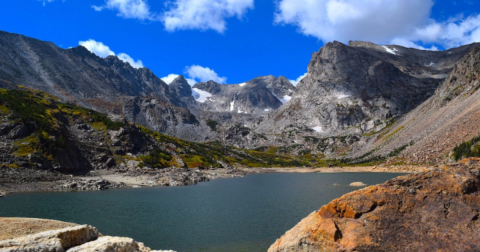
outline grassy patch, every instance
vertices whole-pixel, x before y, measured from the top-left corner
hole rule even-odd
[[[387,140],[394,135],[404,128],[404,126],[402,126],[400,127],[386,136],[385,136],[384,140],[386,141]]]
[[[157,148],[157,149],[152,150],[149,154],[149,155],[142,157],[140,157],[140,159],[143,163],[143,165],[155,168],[162,168],[170,166],[170,161],[172,160],[172,156],[165,152]]]
[[[9,110],[6,106],[2,105],[0,105],[0,113],[4,115],[9,115],[10,111]]]
[[[26,137],[26,138],[14,141],[14,145],[16,149],[15,153],[14,153],[16,156],[23,157],[28,155],[38,150],[39,142],[38,138],[36,135],[32,135],[28,137]]]
[[[95,122],[91,123],[92,128],[93,128],[97,131],[106,131],[107,129],[104,124],[103,122],[99,121],[100,122]]]
[[[456,161],[466,158],[473,157],[480,157],[480,136],[478,136],[468,141],[462,143],[456,146],[452,151],[450,155],[450,157]]]

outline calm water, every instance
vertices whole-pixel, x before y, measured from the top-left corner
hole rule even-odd
[[[180,251],[232,251],[266,251],[273,242],[307,215],[333,199],[356,189],[348,186],[350,182],[361,181],[369,185],[381,183],[402,174],[362,173],[342,173],[340,174],[266,174],[250,175],[243,178],[222,179],[187,187],[127,189],[92,192],[40,193],[17,194],[0,199],[0,216],[9,217],[29,217],[46,218],[96,226],[103,234],[110,235],[131,237],[154,249],[170,249]]]

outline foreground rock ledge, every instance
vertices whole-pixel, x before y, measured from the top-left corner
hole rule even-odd
[[[480,205],[480,162],[475,159],[469,159],[455,165],[444,166],[415,174],[399,177],[383,184],[366,188],[346,195],[324,206],[318,211],[311,214],[280,238],[269,248],[268,252],[285,251],[480,251],[480,223],[479,219]]]
[[[0,251],[5,252],[89,252],[93,251],[98,252],[108,252],[112,251],[123,252],[175,252],[173,251],[154,251],[147,247],[145,247],[143,243],[137,242],[130,238],[120,237],[102,236],[95,227],[87,225],[77,225],[70,223],[63,223],[55,221],[37,219],[1,218],[0,223],[3,225],[10,224],[11,226],[2,230],[10,232],[18,227],[23,232],[30,235],[21,236],[14,234],[6,234],[16,237],[11,239],[0,241]],[[68,226],[64,228],[45,231],[37,225],[39,223],[56,226]],[[32,228],[38,228],[39,232],[35,232]]]

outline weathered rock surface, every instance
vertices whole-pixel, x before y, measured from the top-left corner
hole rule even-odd
[[[145,247],[143,243],[139,243],[135,241],[131,238],[124,237],[120,237],[102,236],[96,240],[84,244],[67,250],[67,252],[88,252],[92,251],[101,252],[105,251],[106,252],[112,251],[119,252],[175,252],[173,251],[153,251],[149,248]]]
[[[0,224],[2,224],[3,232],[7,233],[11,236],[12,231],[20,229],[22,231],[15,231],[14,235],[18,233],[28,233],[29,235],[16,237],[12,239],[4,240],[0,240],[0,251],[5,252],[62,252],[66,251],[71,252],[92,252],[90,251],[102,252],[175,252],[170,250],[162,250],[154,251],[147,247],[142,243],[134,241],[132,238],[120,237],[102,236],[95,227],[87,225],[78,225],[50,220],[22,218],[0,218]],[[68,226],[62,229],[54,229],[59,226]],[[50,228],[52,230],[43,231]]]
[[[369,187],[346,195],[324,206],[304,219],[296,226],[280,238],[270,247],[269,252],[280,251],[429,251],[478,251],[480,247],[480,224],[478,220],[480,211],[480,163],[474,159],[469,161],[450,166],[444,166],[415,174],[399,177],[380,185]]]
[[[51,252],[49,251],[61,252],[73,247],[80,245],[98,238],[99,234],[98,230],[96,228],[86,225],[82,225],[80,226],[70,227],[58,230],[53,230],[16,238],[9,240],[0,241],[0,249],[5,252],[17,252],[26,251]]]
[[[64,229],[64,228],[77,226],[77,224],[59,221],[53,220],[40,219],[32,218],[12,218],[0,217],[0,225],[2,232],[0,232],[0,240],[8,240],[28,235],[30,235],[50,230]]]

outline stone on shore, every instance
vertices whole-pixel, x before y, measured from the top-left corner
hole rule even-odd
[[[355,187],[361,187],[368,186],[362,182],[354,182],[350,184],[350,186]]]
[[[103,236],[94,241],[89,242],[79,246],[67,250],[67,252],[80,252],[101,251],[105,251],[126,252],[158,252],[145,247],[143,243],[139,243],[135,241],[131,238],[123,237],[119,237]]]

